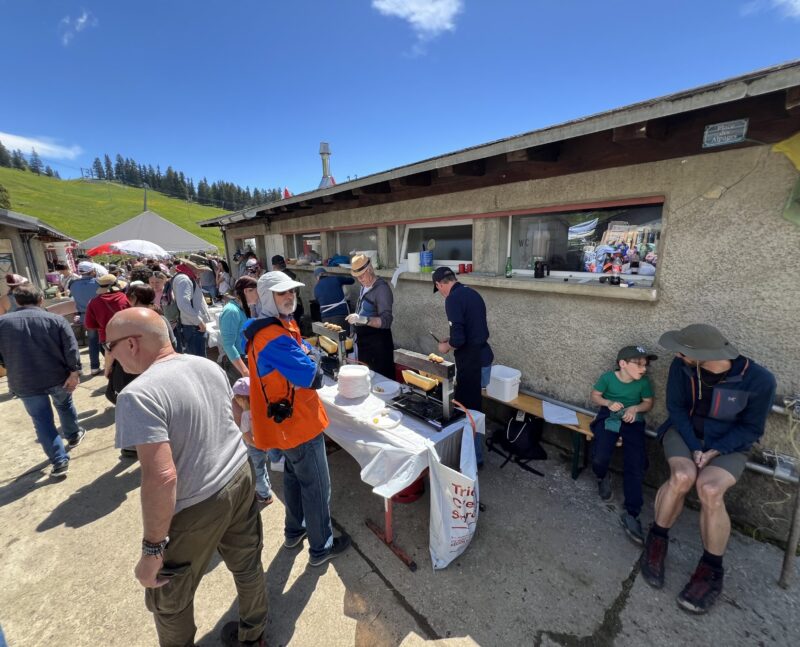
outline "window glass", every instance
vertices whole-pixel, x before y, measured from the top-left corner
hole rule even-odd
[[[662,205],[647,205],[560,213],[514,216],[512,220],[511,243],[511,258],[514,269],[532,270],[537,259],[546,262],[552,270],[601,273],[610,271],[614,256],[618,254],[623,264],[622,272],[654,275],[658,262],[658,249],[661,230]]]
[[[302,258],[308,260],[321,260],[321,237],[320,233],[307,233],[303,234],[296,234],[292,237],[294,240],[293,253],[293,257],[297,259]]]
[[[250,251],[254,253],[258,252],[257,251],[256,246],[256,241],[254,237],[248,238],[236,239],[236,251],[243,253]]]
[[[337,253],[350,256],[351,252],[358,251],[378,250],[377,229],[364,230],[342,231],[337,233]]]
[[[472,223],[464,225],[441,226],[409,227],[406,253],[411,252],[422,251],[422,245],[431,239],[435,240],[434,261],[472,261]]]

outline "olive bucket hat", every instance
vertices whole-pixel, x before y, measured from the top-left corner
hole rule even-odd
[[[679,330],[665,332],[659,339],[659,345],[673,352],[680,353],[692,359],[701,361],[724,360],[733,360],[739,356],[738,350],[713,326],[706,324],[692,324]]]

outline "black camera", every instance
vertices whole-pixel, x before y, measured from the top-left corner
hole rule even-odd
[[[285,399],[284,399],[277,402],[272,402],[268,404],[267,414],[268,418],[273,418],[275,423],[279,424],[293,415],[293,405],[294,404]]]

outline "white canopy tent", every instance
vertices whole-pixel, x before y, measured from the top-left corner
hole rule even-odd
[[[145,240],[155,243],[171,253],[179,253],[216,250],[216,246],[167,220],[163,218],[156,213],[148,210],[114,227],[81,242],[78,247],[83,250],[88,250],[101,244],[129,240]]]

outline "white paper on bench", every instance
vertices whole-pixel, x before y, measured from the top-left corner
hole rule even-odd
[[[577,413],[573,410],[542,400],[543,415],[545,420],[550,423],[564,425],[573,425],[577,426],[579,423]]]

